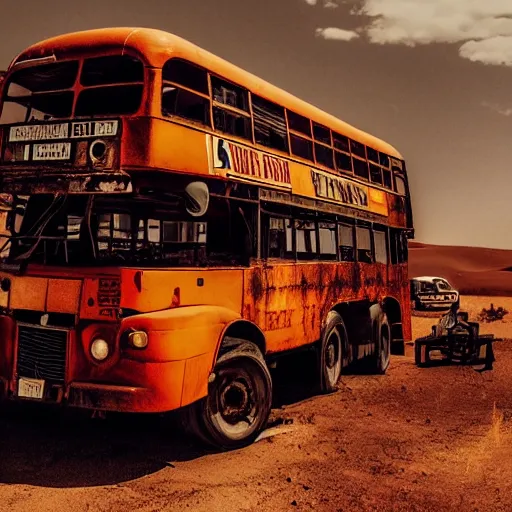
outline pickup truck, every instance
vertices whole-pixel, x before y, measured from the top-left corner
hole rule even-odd
[[[458,304],[460,300],[458,291],[454,289],[448,281],[442,277],[423,276],[410,279],[411,300],[414,309],[419,310],[432,308],[447,309],[454,303]]]

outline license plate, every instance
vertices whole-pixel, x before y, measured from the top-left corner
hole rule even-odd
[[[45,381],[43,380],[36,379],[20,378],[18,382],[18,396],[20,397],[36,399],[42,399],[43,397]]]
[[[71,155],[71,143],[44,143],[42,144],[34,144],[33,149],[33,160],[41,161],[44,160],[69,160]]]

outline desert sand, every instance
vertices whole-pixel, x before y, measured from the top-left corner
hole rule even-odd
[[[447,279],[465,295],[493,295],[512,296],[512,251],[469,247],[460,247],[428,245],[409,241],[409,273],[410,277],[426,275],[440,276]]]
[[[149,416],[112,416],[101,422],[48,410],[33,414],[25,410],[3,410],[0,417],[0,511],[76,512],[159,511],[236,512],[312,511],[341,512],[393,511],[400,512],[475,512],[512,510],[512,393],[512,313],[502,321],[481,325],[481,330],[504,340],[495,343],[496,364],[493,371],[478,373],[471,367],[451,366],[421,369],[415,366],[410,345],[405,356],[393,356],[386,376],[344,374],[337,392],[326,396],[311,396],[307,373],[283,373],[274,381],[276,395],[271,424],[277,433],[243,450],[226,453],[211,453],[198,445],[161,418]],[[462,296],[461,307],[475,320],[482,308],[502,306],[512,312],[512,273],[503,269],[512,265],[512,252],[415,246],[411,247],[411,275],[442,275],[462,290],[474,294]],[[412,317],[413,337],[425,336],[438,318],[431,314]]]
[[[311,396],[304,373],[275,380],[276,402],[271,419],[279,434],[232,453],[209,453],[158,417],[110,417],[103,421],[64,416],[52,410],[32,415],[22,411],[8,411],[0,419],[0,512],[69,512],[165,511],[230,512],[318,511],[335,512],[399,511],[404,512],[475,512],[512,510],[512,395],[509,388],[512,371],[512,341],[500,341],[495,344],[496,361],[494,371],[478,373],[470,367],[454,366],[418,369],[410,355],[394,356],[386,376],[344,375],[337,392],[326,396]],[[462,297],[461,306],[473,316],[489,304],[489,297]],[[511,320],[507,317],[501,322],[483,325],[485,331],[512,337]],[[435,318],[413,317],[414,335],[424,335]],[[496,303],[512,307],[512,298],[493,297]]]

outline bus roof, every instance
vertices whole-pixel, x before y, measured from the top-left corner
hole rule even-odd
[[[35,44],[26,49],[13,61],[12,65],[20,61],[41,58],[53,55],[58,59],[80,55],[84,49],[89,53],[112,51],[127,49],[138,53],[146,65],[160,69],[170,57],[177,57],[190,61],[271,101],[368,146],[398,159],[402,159],[401,154],[391,145],[337,118],[242,69],[178,36],[159,30],[144,28],[119,28],[121,27],[90,30],[66,34],[48,39]]]

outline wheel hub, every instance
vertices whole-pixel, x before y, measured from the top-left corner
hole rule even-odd
[[[250,395],[247,386],[241,382],[236,381],[228,384],[222,391],[220,397],[220,403],[223,416],[236,417],[242,416],[247,413],[250,408]]]
[[[328,368],[332,369],[336,363],[336,353],[335,355],[336,350],[333,343],[332,342],[327,346],[326,353],[326,363],[328,367]]]

